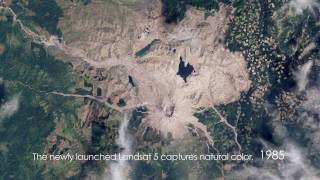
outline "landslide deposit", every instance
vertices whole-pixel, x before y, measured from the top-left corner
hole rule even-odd
[[[58,3],[63,8],[64,16],[58,23],[62,33],[63,40],[52,37],[46,42],[46,46],[55,46],[77,59],[73,62],[73,66],[85,74],[96,78],[98,82],[94,96],[114,106],[121,106],[125,108],[146,107],[148,112],[141,125],[139,133],[143,135],[147,128],[151,128],[166,136],[170,134],[174,139],[179,139],[194,133],[201,137],[205,137],[211,144],[213,141],[205,125],[199,122],[193,114],[201,108],[210,108],[216,105],[229,103],[239,99],[240,93],[249,89],[250,83],[246,62],[240,52],[231,52],[224,47],[224,39],[233,11],[227,6],[220,6],[220,10],[216,12],[211,16],[204,18],[204,12],[190,7],[186,13],[186,17],[180,22],[176,24],[166,24],[161,13],[161,4],[160,0],[144,1],[138,1],[134,3],[107,1],[95,1],[85,6],[81,6],[70,1],[62,1]]]

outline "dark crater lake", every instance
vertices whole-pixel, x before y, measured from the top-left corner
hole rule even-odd
[[[181,56],[180,59],[179,68],[177,74],[178,75],[182,78],[183,78],[184,81],[187,82],[187,77],[192,74],[193,71],[194,73],[194,69],[192,65],[188,63],[186,64],[185,65],[185,60],[184,62]]]

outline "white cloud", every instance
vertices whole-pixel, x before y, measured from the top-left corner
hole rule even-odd
[[[312,142],[310,146],[314,149],[318,151],[320,151],[320,97],[319,99],[320,91],[320,87],[313,87],[306,90],[306,96],[307,100],[303,102],[300,115],[298,118],[298,122],[299,124],[302,128],[306,129],[305,136],[308,140],[308,141]]]
[[[320,97],[319,99],[320,91],[320,87],[315,87],[308,89],[306,92],[306,96],[307,100],[303,103],[303,107],[305,110],[312,111],[314,113],[320,114]]]
[[[320,9],[320,4],[318,0],[291,0],[289,3],[289,7],[294,10],[296,14],[300,14],[303,13],[304,10],[308,10],[312,12],[316,11],[315,10],[319,11]]]
[[[8,101],[1,105],[0,106],[0,121],[4,120],[3,119],[11,117],[12,115],[18,111],[19,107],[19,102],[20,94],[17,94],[15,95]]]
[[[131,117],[131,113],[125,113],[124,118],[121,124],[120,125],[119,132],[119,136],[116,142],[117,142],[117,146],[118,144],[123,149],[121,153],[123,155],[128,155],[132,154],[132,150],[131,145],[132,147],[132,141],[127,129],[128,127],[129,121]],[[116,180],[123,180],[128,179],[128,175],[130,167],[127,161],[121,160],[119,160],[114,163],[111,164],[110,170],[111,178],[107,178],[107,179]]]
[[[304,91],[306,87],[306,86],[308,83],[308,76],[311,70],[312,64],[313,66],[313,61],[309,61],[303,65],[297,72],[294,72],[294,75],[297,82],[298,87],[298,91]]]
[[[300,180],[319,180],[320,176],[319,175],[319,171],[312,167],[303,153],[307,151],[300,148],[292,142],[288,142],[279,149],[284,149],[286,153],[285,160],[281,162],[272,160],[264,160],[259,167],[252,166],[250,165],[239,171],[236,171],[233,177],[237,177],[238,180],[244,180],[249,178],[257,180],[293,180],[291,179]]]
[[[320,91],[320,84],[316,84],[318,85],[310,87],[306,89],[305,90],[305,94],[306,100],[302,103],[300,107],[299,112],[298,122],[300,126],[306,130],[305,132],[305,136],[311,143],[311,148],[316,149],[314,150],[320,151],[320,97],[319,99]],[[316,60],[315,66],[319,66],[319,62],[318,64]]]

